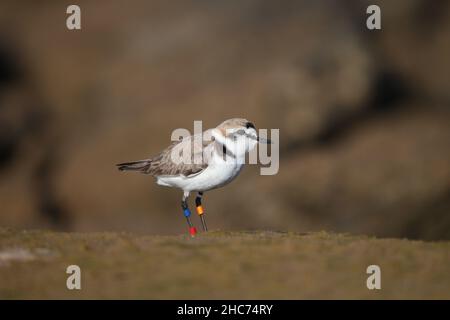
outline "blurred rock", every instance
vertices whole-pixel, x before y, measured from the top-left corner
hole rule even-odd
[[[448,171],[448,108],[450,9],[447,1],[381,1],[383,30],[371,33],[365,27],[367,1],[287,1],[280,5],[272,1],[171,1],[138,1],[129,6],[118,0],[107,3],[80,1],[82,12],[82,31],[68,31],[65,27],[65,7],[55,2],[5,1],[0,4],[0,30],[14,30],[14,41],[0,35],[0,47],[18,58],[24,81],[9,76],[12,64],[0,56],[0,198],[2,205],[0,224],[12,226],[65,228],[75,230],[124,230],[149,233],[175,233],[186,227],[179,210],[180,191],[155,186],[151,178],[141,175],[125,175],[115,170],[115,163],[152,156],[169,144],[172,130],[181,127],[192,130],[193,120],[203,120],[205,129],[235,116],[250,118],[259,128],[280,128],[281,156],[280,175],[262,178],[255,167],[246,169],[242,177],[222,191],[209,192],[204,202],[213,226],[232,228],[271,228],[303,230],[323,228],[347,232],[432,239],[449,238],[449,226],[445,216],[449,204]]]
[[[417,96],[448,105],[450,101],[450,93],[449,89],[450,75],[450,50],[450,2],[445,0],[439,0],[431,2],[424,0],[402,0],[400,1],[381,1],[383,28],[372,44],[375,50],[379,53],[381,61],[385,68],[402,75]]]
[[[337,142],[318,148],[302,150],[282,163],[279,175],[272,177],[258,177],[254,179],[247,179],[234,190],[246,194],[257,188],[258,195],[254,197],[247,196],[239,205],[243,207],[242,211],[249,215],[244,219],[261,228],[277,224],[283,229],[288,221],[289,228],[298,231],[319,230],[323,229],[395,237],[404,237],[426,239],[450,239],[450,219],[448,215],[450,188],[450,150],[450,114],[447,108],[431,113],[421,108],[397,112],[389,117],[376,117],[364,123],[358,124]],[[283,205],[275,208],[274,203]],[[235,195],[234,199],[244,199]]]

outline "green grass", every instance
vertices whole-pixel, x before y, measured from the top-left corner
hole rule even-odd
[[[338,234],[320,233],[302,234],[260,231],[256,232],[227,232],[215,231],[192,238],[185,236],[140,236],[123,233],[60,233],[45,231],[19,231],[0,228],[0,299],[71,298],[206,299],[210,298],[257,299],[361,298],[365,299],[410,298],[439,298],[450,299],[450,242],[425,242],[395,239],[379,239]],[[70,291],[66,287],[66,267],[72,264],[80,265],[82,272],[82,289]],[[366,267],[371,264],[380,265],[382,273],[382,290],[368,290],[366,286]]]

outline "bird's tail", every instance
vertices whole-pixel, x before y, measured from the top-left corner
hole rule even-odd
[[[145,173],[149,170],[152,160],[150,159],[146,159],[148,160],[142,160],[130,162],[122,163],[116,165],[120,171],[137,171]]]

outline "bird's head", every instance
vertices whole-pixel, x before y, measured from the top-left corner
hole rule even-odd
[[[212,136],[219,142],[224,145],[231,150],[238,153],[244,152],[248,152],[254,148],[258,142],[268,144],[272,142],[266,139],[260,138],[254,125],[254,124],[246,119],[240,118],[233,118],[227,120],[223,122],[212,131]]]

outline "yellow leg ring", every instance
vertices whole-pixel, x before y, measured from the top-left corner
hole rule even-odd
[[[202,206],[201,205],[196,207],[198,215],[202,215],[204,212],[204,210]]]

